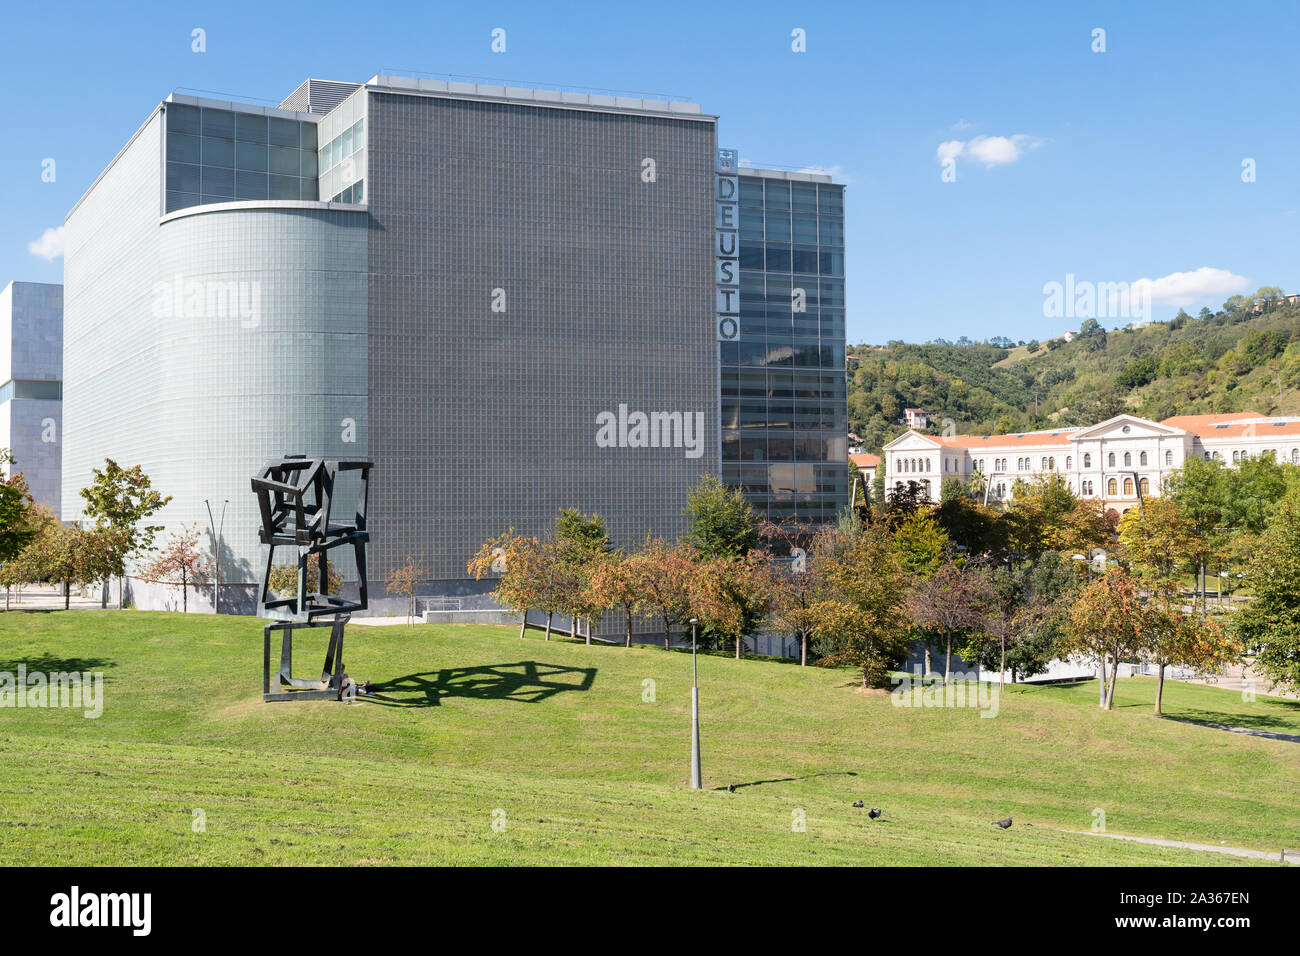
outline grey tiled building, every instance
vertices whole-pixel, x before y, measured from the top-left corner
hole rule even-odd
[[[67,218],[63,503],[78,512],[78,490],[105,456],[142,465],[172,502],[160,516],[170,531],[191,523],[207,529],[207,505],[230,504],[221,540],[225,608],[236,609],[261,571],[249,477],[264,460],[287,453],[371,458],[371,578],[381,582],[409,554],[431,568],[430,594],[477,595],[489,584],[468,582],[464,564],[485,539],[506,530],[542,534],[565,506],[603,514],[617,544],[681,533],[686,490],[707,472],[744,484],[755,502],[775,513],[825,518],[844,497],[842,190],[822,176],[812,183],[818,264],[809,290],[818,304],[813,333],[788,315],[785,341],[771,313],[751,318],[745,292],[737,326],[719,325],[723,283],[755,274],[780,293],[779,225],[761,237],[762,263],[755,272],[748,239],[728,252],[748,273],[718,262],[729,224],[719,221],[717,118],[683,102],[377,76],[364,83],[308,81],[276,108],[172,95],[158,106]],[[756,413],[738,378],[772,368],[763,414],[781,413],[785,378],[799,406],[817,413],[766,426],[762,450],[740,438]],[[809,246],[802,207],[791,221],[801,253]],[[759,171],[741,170],[743,183],[768,182]],[[821,385],[838,370],[839,392]]]
[[[2,467],[6,473],[21,471],[34,501],[59,515],[62,420],[61,410],[63,290],[60,285],[14,281],[0,290],[0,448],[9,449],[14,462]]]

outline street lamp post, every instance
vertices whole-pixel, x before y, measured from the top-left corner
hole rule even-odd
[[[691,789],[702,789],[702,780],[700,750],[698,676],[697,651],[696,629],[698,622],[698,618],[691,618],[690,622],[692,629],[692,653],[693,675],[692,698],[692,731],[691,754]]]
[[[209,500],[205,498],[205,505],[208,511],[210,524],[210,535],[213,541],[214,563],[214,614],[219,613],[219,594],[221,581],[220,574],[220,534],[224,527],[224,519],[229,499],[223,501],[222,513],[219,526],[214,529],[213,524],[213,515]]]

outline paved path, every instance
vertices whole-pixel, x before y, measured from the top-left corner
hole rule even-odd
[[[1300,850],[1260,851],[1222,845],[1210,845],[1168,840],[1086,831],[1065,830],[1064,832],[1082,835],[1096,836],[1166,847],[1216,853],[1300,865]]]
[[[1230,732],[1296,743],[1300,743],[1300,735],[1281,733],[1250,728],[1238,727],[1214,723],[1171,718],[1180,722]]]
[[[1249,664],[1229,666],[1223,675],[1211,682],[1202,679],[1185,681],[1188,683],[1208,684],[1219,688],[1238,691],[1253,690],[1257,695],[1279,697],[1293,699],[1300,699],[1300,693],[1280,688],[1270,688],[1265,679],[1251,672]]]
[[[29,610],[62,610],[64,606],[64,598],[58,590],[48,585],[40,584],[24,586],[21,595],[10,589],[9,598],[9,608],[14,611]],[[69,606],[73,609],[100,609],[100,600],[97,587],[94,598],[81,597],[76,591],[70,597]],[[4,610],[4,592],[0,589],[0,611]],[[117,605],[115,601],[109,601],[108,609],[116,609]]]

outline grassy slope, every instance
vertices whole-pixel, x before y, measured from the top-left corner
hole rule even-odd
[[[391,702],[263,704],[260,700],[260,626],[253,620],[131,611],[0,614],[0,668],[103,669],[107,704],[99,721],[58,710],[0,710],[0,848],[8,861],[40,863],[965,863],[1239,863],[1238,858],[1164,849],[1061,832],[1090,829],[1093,808],[1105,808],[1109,832],[1259,848],[1300,847],[1300,745],[1209,730],[1151,716],[1152,680],[1122,680],[1116,713],[1097,711],[1094,685],[1009,689],[994,720],[972,710],[896,709],[884,695],[859,693],[846,672],[704,656],[700,660],[706,792],[687,790],[690,657],[651,648],[584,647],[487,627],[350,628],[348,670],[376,682]],[[1261,698],[1251,705],[1218,688],[1171,684],[1165,695],[1169,715],[1300,733],[1300,704]],[[886,822],[873,824],[849,804],[859,798],[886,809]],[[192,808],[206,810],[207,832],[191,832]],[[807,813],[807,833],[790,831],[795,807]],[[642,702],[644,679],[654,679],[657,703]],[[988,823],[1009,814],[1017,824],[1005,834]],[[505,832],[490,828],[493,809],[505,810]],[[320,654],[301,655],[301,671]]]

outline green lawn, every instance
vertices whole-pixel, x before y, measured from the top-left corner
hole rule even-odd
[[[0,709],[0,849],[9,863],[64,864],[436,863],[1081,864],[1238,864],[1252,861],[1068,833],[1092,828],[1094,808],[1105,809],[1108,832],[1261,849],[1300,848],[1300,744],[1232,734],[1150,715],[1153,679],[1122,679],[1113,714],[1097,710],[1095,684],[1007,689],[992,720],[971,709],[899,709],[882,693],[861,693],[849,672],[710,656],[700,658],[705,792],[688,790],[690,656],[652,648],[588,647],[490,626],[348,628],[348,672],[373,681],[384,698],[349,706],[331,702],[261,702],[261,623],[253,619],[126,611],[0,613],[0,670],[103,670],[106,706],[96,721],[69,710]],[[1300,733],[1300,703],[1260,697],[1254,704],[1218,688],[1168,683],[1165,712],[1172,717]],[[852,802],[885,808],[884,822],[872,823]],[[323,644],[298,658],[302,674],[323,657]],[[205,811],[206,832],[192,830],[195,808]],[[1006,833],[989,824],[1010,814],[1016,824]],[[654,680],[654,702],[642,701],[645,680]],[[797,810],[806,817],[806,832],[791,829]]]

